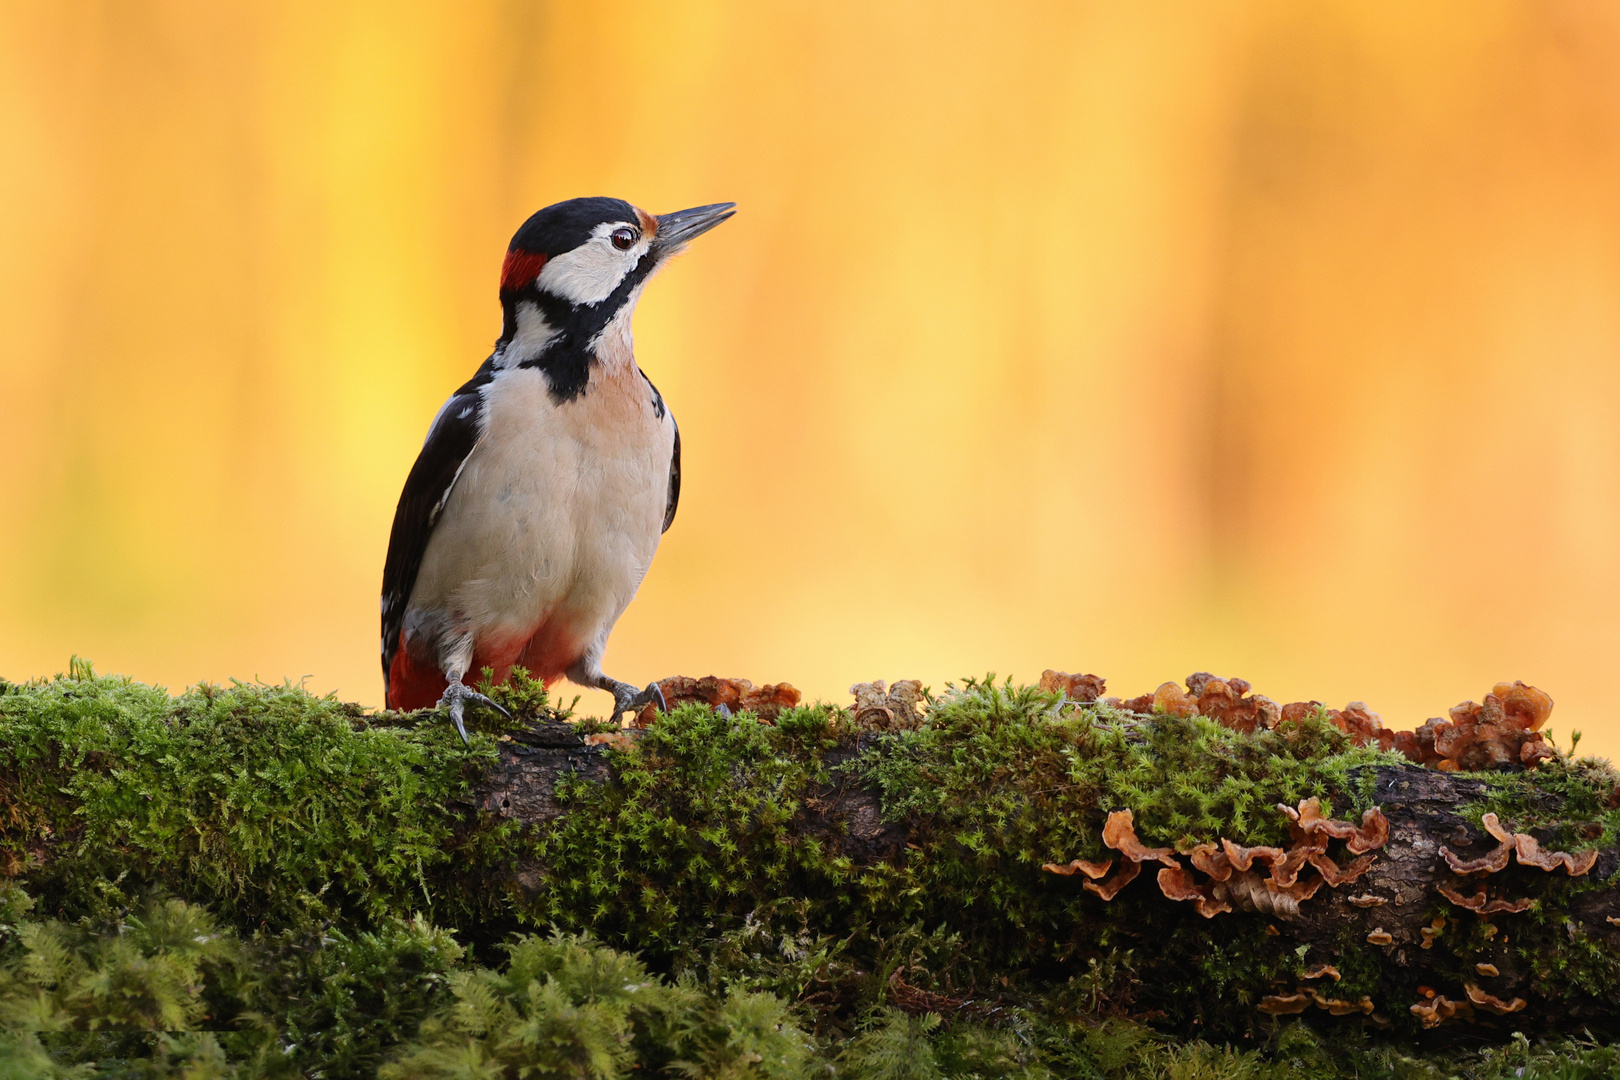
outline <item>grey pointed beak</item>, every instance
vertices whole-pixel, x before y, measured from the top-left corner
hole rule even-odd
[[[687,209],[657,216],[658,227],[653,242],[662,255],[674,254],[692,239],[713,228],[734,215],[736,203],[726,202]]]

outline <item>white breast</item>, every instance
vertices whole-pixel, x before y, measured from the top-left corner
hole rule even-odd
[[[406,631],[439,639],[466,634],[477,640],[526,636],[543,621],[559,615],[581,635],[581,644],[601,643],[636,592],[657,547],[666,504],[674,436],[673,420],[654,411],[651,389],[632,363],[594,367],[586,392],[560,405],[552,403],[544,375],[535,368],[505,369],[484,390],[484,433],[455,487],[427,547],[409,608]]]

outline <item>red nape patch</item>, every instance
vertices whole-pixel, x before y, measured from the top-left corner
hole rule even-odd
[[[539,274],[548,258],[547,254],[529,252],[517,249],[510,249],[505,257],[501,277],[501,292],[506,293],[517,292],[529,286]]]
[[[447,684],[446,676],[432,663],[418,663],[410,657],[401,631],[399,646],[391,662],[388,679],[387,704],[392,709],[407,711],[434,706],[440,699]]]

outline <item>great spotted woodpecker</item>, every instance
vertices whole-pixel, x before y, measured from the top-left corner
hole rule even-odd
[[[581,686],[609,690],[615,699],[614,719],[653,700],[656,683],[643,691],[602,674],[600,662],[609,633],[637,591],[664,531],[674,519],[680,488],[680,440],[674,417],[634,358],[630,318],[652,272],[690,240],[732,216],[734,203],[723,203],[655,216],[617,198],[579,198],[549,206],[530,217],[513,236],[501,273],[502,331],[491,356],[441,407],[404,485],[392,527],[381,596],[381,660],[391,709],[445,706],[465,742],[464,709],[469,702],[500,708],[463,684],[468,674],[490,667],[498,684],[519,664],[549,685],[564,675]]]

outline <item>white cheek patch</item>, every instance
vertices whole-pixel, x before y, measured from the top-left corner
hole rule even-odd
[[[563,298],[574,304],[597,304],[610,296],[647,250],[649,240],[643,235],[629,250],[621,251],[612,245],[610,233],[628,223],[605,223],[598,226],[592,238],[574,249],[550,258],[538,276],[537,284],[540,289]]]

